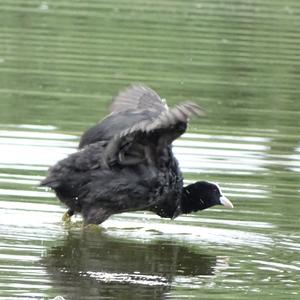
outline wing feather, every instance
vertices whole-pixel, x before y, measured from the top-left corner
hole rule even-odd
[[[110,107],[110,112],[117,112],[127,110],[132,110],[149,109],[161,112],[163,110],[167,110],[167,106],[161,98],[155,91],[148,87],[144,85],[140,84],[134,84],[125,89],[120,91],[118,95],[113,98],[112,103]]]
[[[114,162],[118,161],[119,153],[122,152],[126,144],[126,149],[134,149],[136,145],[143,141],[146,143],[144,148],[146,151],[147,145],[155,144],[157,149],[159,146],[164,147],[171,144],[178,137],[185,132],[188,121],[190,117],[203,115],[203,112],[198,105],[192,102],[184,102],[168,110],[163,111],[155,118],[150,116],[148,119],[135,123],[133,126],[122,131],[113,138],[108,144],[104,157],[105,164],[109,165]],[[124,153],[122,153],[121,157],[125,157]],[[130,155],[130,151],[126,154]]]

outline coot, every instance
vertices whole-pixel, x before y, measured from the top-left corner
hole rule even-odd
[[[86,131],[81,138],[78,151],[57,163],[49,169],[48,176],[41,182],[41,186],[47,186],[54,190],[57,196],[69,209],[67,213],[70,217],[75,213],[81,213],[84,219],[85,224],[100,224],[112,215],[124,212],[142,210],[151,211],[162,217],[173,219],[179,215],[198,211],[220,204],[226,207],[233,207],[231,203],[222,193],[218,185],[210,182],[200,181],[184,187],[182,174],[172,151],[172,142],[185,132],[189,118],[202,113],[199,107],[194,103],[186,102],[169,109],[166,104],[155,91],[142,84],[135,84],[123,90],[114,98],[110,107],[110,114],[97,124]]]

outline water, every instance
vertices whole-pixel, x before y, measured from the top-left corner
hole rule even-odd
[[[300,224],[299,220],[300,144],[299,134],[300,116],[299,58],[300,48],[300,5],[296,0],[278,1],[140,1],[38,1],[2,0],[0,4],[0,263],[0,299],[52,299],[59,295],[68,299],[300,299]],[[144,82],[158,91],[171,105],[186,99],[193,99],[205,109],[208,117],[192,121],[187,133],[174,143],[174,150],[184,173],[186,183],[201,179],[217,181],[236,207],[232,211],[218,207],[171,221],[162,219],[152,214],[140,212],[118,215],[106,221],[98,228],[82,229],[81,219],[77,218],[69,225],[60,222],[65,209],[50,191],[37,187],[49,166],[75,150],[81,132],[104,116],[111,97],[121,88],[135,81]]]

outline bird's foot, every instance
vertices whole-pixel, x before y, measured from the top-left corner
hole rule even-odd
[[[74,213],[73,211],[69,210],[67,211],[63,214],[62,221],[66,223],[69,223],[71,220],[71,218]]]

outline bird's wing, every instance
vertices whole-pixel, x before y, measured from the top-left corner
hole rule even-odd
[[[132,126],[123,130],[112,139],[109,142],[106,148],[104,158],[105,163],[109,166],[115,163],[124,164],[133,164],[138,163],[142,160],[149,158],[148,155],[158,157],[161,150],[162,150],[172,143],[178,137],[185,132],[189,118],[196,115],[203,115],[202,111],[199,106],[191,102],[184,102],[170,109],[165,110],[156,116],[151,116],[136,123]],[[149,154],[150,149],[155,150],[155,153]]]
[[[80,149],[90,144],[100,141],[109,140],[118,135],[125,129],[131,128],[136,124],[140,124],[140,121],[145,119],[145,111],[147,111],[146,118],[150,115],[153,117],[157,116],[162,112],[168,110],[167,106],[156,92],[144,85],[140,84],[136,84],[130,86],[125,89],[120,91],[118,95],[113,98],[110,108],[110,114],[101,121],[90,128],[81,136],[79,147]]]
[[[168,110],[166,104],[155,91],[148,87],[142,84],[134,84],[120,91],[119,94],[112,99],[112,103],[110,107],[110,112],[117,112],[127,110],[131,110],[150,109],[159,112]]]

